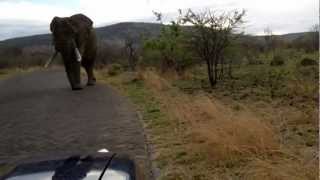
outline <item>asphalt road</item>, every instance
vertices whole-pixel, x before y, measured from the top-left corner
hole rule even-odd
[[[136,113],[128,101],[119,95],[110,88],[104,85],[98,85],[89,87],[85,87],[82,91],[71,91],[64,72],[59,70],[39,71],[31,73],[23,74],[0,81],[0,164],[6,162],[17,162],[23,159],[41,155],[41,156],[68,153],[90,153],[102,148],[119,153],[125,153],[130,155],[140,161],[148,161],[145,145],[145,139],[142,126]]]

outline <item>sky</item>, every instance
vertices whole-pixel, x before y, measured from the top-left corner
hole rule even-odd
[[[141,22],[155,22],[155,18],[152,11],[163,12],[165,20],[169,21],[176,17],[178,8],[184,10],[190,8],[196,10],[210,9],[227,11],[237,9],[245,9],[247,13],[245,18],[246,22],[243,29],[246,34],[261,35],[266,27],[271,28],[274,34],[282,34],[308,31],[312,25],[319,24],[319,0],[0,0],[0,40],[16,37],[45,33],[49,33],[49,24],[54,16],[59,16],[61,17],[70,16],[77,13],[82,13],[93,19],[95,28],[119,22],[126,22],[130,21]]]

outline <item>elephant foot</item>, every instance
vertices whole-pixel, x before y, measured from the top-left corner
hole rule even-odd
[[[82,90],[84,88],[80,85],[76,85],[72,87],[72,90]]]
[[[90,79],[92,80],[88,80],[87,85],[88,86],[94,86],[96,83],[96,79]]]

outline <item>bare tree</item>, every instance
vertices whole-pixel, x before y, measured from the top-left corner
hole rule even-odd
[[[317,49],[320,49],[319,44],[320,39],[319,38],[319,24],[316,24],[312,26],[309,31],[310,31],[312,44],[312,49],[313,51],[317,51]]]
[[[130,70],[133,71],[135,70],[135,67],[137,59],[137,53],[133,38],[131,37],[126,37],[125,42],[125,47],[128,58],[128,62]]]
[[[240,11],[234,10],[236,11],[224,12],[220,13],[208,9],[204,11],[197,13],[189,9],[186,14],[181,16],[181,21],[185,24],[189,24],[193,25],[194,29],[191,34],[191,42],[198,55],[206,62],[207,66],[208,77],[211,87],[213,87],[216,85],[218,77],[218,65],[224,63],[223,61],[224,51],[230,43],[231,35],[235,29],[244,23],[243,18],[245,14],[244,10]]]
[[[163,16],[161,12],[152,11],[153,13],[156,17],[156,21],[161,22],[159,23],[163,24],[162,20]]]
[[[270,27],[266,27],[264,30],[264,34],[265,34],[264,38],[266,43],[267,49],[267,51],[271,51],[272,53],[272,58],[274,55],[275,46],[274,48],[275,41],[275,37],[274,37],[272,29]]]

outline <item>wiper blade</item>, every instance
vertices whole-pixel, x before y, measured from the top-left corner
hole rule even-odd
[[[112,155],[109,159],[103,170],[100,175],[98,179],[98,180],[102,180],[103,176],[104,176],[105,172],[110,165],[112,160],[116,155],[116,153],[112,154]]]

